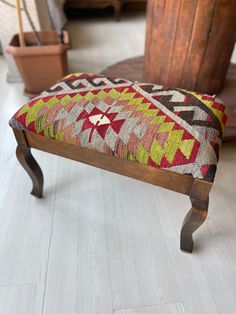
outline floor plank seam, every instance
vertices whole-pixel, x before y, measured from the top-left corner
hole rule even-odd
[[[179,288],[179,291],[181,291],[180,287],[180,283],[179,283],[177,274],[173,260],[171,256],[171,253],[169,248],[168,243],[164,234],[162,225],[161,220],[161,215],[158,210],[158,207],[157,209],[157,213],[160,221],[160,225],[163,236],[163,238],[165,245],[166,245],[169,258],[171,264],[175,275],[175,279]],[[155,199],[155,195],[154,197],[154,201],[155,205],[157,205]],[[183,301],[179,301],[183,303],[184,308],[185,308],[184,303]]]
[[[38,285],[43,284],[46,282],[44,281],[38,281],[40,282],[36,282],[22,283],[17,283],[7,284],[1,285],[0,283],[0,288],[11,287],[21,287],[25,286]]]
[[[160,306],[165,305],[182,304],[184,308],[185,311],[185,305],[183,301],[181,300],[182,301],[166,302],[153,304],[147,305],[134,306],[128,307],[122,307],[114,309],[113,308],[113,313],[115,313],[117,311],[134,310],[147,309]]]
[[[50,232],[49,243],[48,248],[47,259],[45,275],[45,282],[43,291],[42,308],[41,314],[45,313],[44,312],[45,306],[45,299],[47,288],[47,283],[48,269],[50,257],[51,249],[51,245],[53,232],[54,222],[55,210],[56,190],[52,191],[53,198],[52,205],[52,214],[50,226],[51,231]]]
[[[103,206],[103,210],[105,222],[105,226],[106,240],[106,244],[108,257],[109,271],[110,284],[111,292],[111,299],[112,313],[114,312],[113,309],[114,306],[113,301],[113,286],[112,277],[111,262],[110,255],[111,253],[109,245],[108,233],[108,229],[107,222],[106,212]],[[100,170],[100,174],[101,176],[101,172]],[[104,190],[103,188],[103,192],[104,194]],[[105,199],[105,197],[102,198]]]

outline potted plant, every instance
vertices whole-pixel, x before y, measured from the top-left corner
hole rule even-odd
[[[47,89],[67,73],[67,51],[70,46],[68,31],[62,31],[60,34],[55,30],[41,31],[37,32],[29,13],[27,7],[25,0],[16,0],[16,5],[14,6],[4,0],[0,0],[2,2],[16,8],[17,18],[18,22],[19,34],[14,35],[9,44],[5,49],[7,53],[11,54],[13,56],[21,76],[25,85],[25,94],[30,97],[34,97],[44,90]],[[24,11],[29,22],[32,28],[32,32],[24,32],[22,22],[22,11]]]

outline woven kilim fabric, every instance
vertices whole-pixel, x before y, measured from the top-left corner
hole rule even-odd
[[[56,140],[81,146],[107,154],[134,161],[153,167],[157,167],[182,174],[187,174],[197,178],[213,181],[216,169],[225,121],[224,106],[220,101],[213,97],[178,89],[174,89],[156,85],[134,82],[123,79],[114,79],[92,74],[79,73],[67,76],[54,86],[21,108],[13,117],[9,123],[13,127],[32,132]]]

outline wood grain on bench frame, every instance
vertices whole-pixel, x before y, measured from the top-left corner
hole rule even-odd
[[[139,180],[190,196],[192,207],[186,216],[184,220],[181,232],[180,249],[186,252],[192,252],[193,248],[193,241],[192,234],[202,225],[206,218],[208,212],[209,194],[213,183],[194,178],[188,175],[183,175],[166,170],[151,167],[137,162],[131,161],[108,155],[92,150],[80,147],[76,145],[62,142],[43,137],[30,132],[21,131],[17,129],[13,129],[18,145],[16,150],[16,154],[19,161],[31,178],[33,185],[32,194],[38,198],[42,197],[43,187],[43,175],[41,170],[31,153],[31,148],[37,149],[43,151],[70,159],[77,161]]]

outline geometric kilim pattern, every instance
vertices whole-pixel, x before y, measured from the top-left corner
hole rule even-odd
[[[134,161],[153,167],[157,167],[179,173],[210,181],[214,180],[226,117],[224,113],[224,104],[214,97],[179,89],[167,88],[159,85],[140,83],[118,78],[111,78],[83,73],[69,75],[52,87],[22,107],[9,122],[12,127],[21,129],[56,140],[74,144],[107,154]]]

